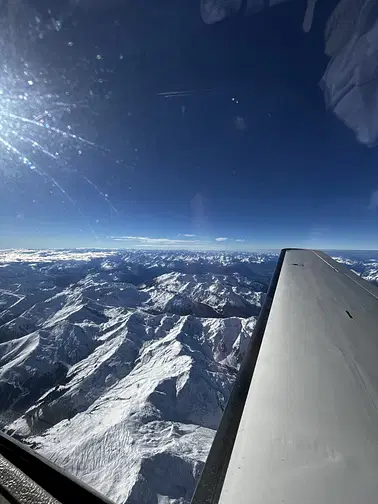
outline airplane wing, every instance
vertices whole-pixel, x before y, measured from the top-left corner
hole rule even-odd
[[[282,504],[339,504],[376,504],[378,493],[378,289],[320,251],[287,249],[282,252],[246,357],[239,374],[191,504]]]

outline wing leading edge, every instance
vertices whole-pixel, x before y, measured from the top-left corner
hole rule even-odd
[[[233,504],[322,503],[338,504],[377,503],[378,488],[378,289],[320,251],[288,249],[282,252],[247,355],[242,367],[191,504]]]

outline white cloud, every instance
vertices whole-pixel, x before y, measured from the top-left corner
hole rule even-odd
[[[44,262],[48,263],[58,261],[89,261],[95,258],[102,258],[114,255],[114,251],[81,249],[63,250],[45,250],[9,249],[0,251],[0,263],[24,262]]]
[[[369,210],[376,210],[378,207],[378,190],[373,190],[370,196]]]
[[[143,236],[109,236],[108,238],[113,240],[116,242],[124,242],[124,247],[137,248],[152,248],[175,249],[213,250],[218,250],[224,245],[230,246],[234,243],[247,243],[246,239],[236,239],[225,237],[218,237],[211,240],[206,240],[195,238],[196,235],[187,233],[188,234],[182,234],[180,233],[177,238],[158,237],[158,238]],[[119,244],[120,248],[123,245]]]
[[[133,242],[138,245],[149,246],[167,246],[182,245],[184,246],[190,244],[198,244],[202,243],[201,240],[174,239],[164,238],[165,237],[159,238],[155,238],[143,236],[111,236],[110,238],[115,241],[129,242]]]

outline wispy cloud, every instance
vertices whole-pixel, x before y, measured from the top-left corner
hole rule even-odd
[[[368,208],[371,210],[376,210],[378,207],[378,190],[375,190],[371,192],[369,206]]]
[[[237,243],[240,244],[248,242],[244,239],[235,239],[227,237],[219,237],[211,239],[204,239],[196,238],[197,235],[188,233],[184,234],[179,233],[177,238],[159,237],[158,238],[145,236],[110,236],[107,238],[119,243],[123,241],[125,248],[144,248],[181,249],[204,250],[220,250],[223,246],[231,247]]]
[[[174,239],[166,238],[155,238],[143,236],[111,236],[110,238],[115,241],[132,243],[136,245],[149,246],[185,246],[189,245],[202,244],[201,240]]]

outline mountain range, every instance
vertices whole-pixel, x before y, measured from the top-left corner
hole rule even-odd
[[[275,253],[188,252],[184,251],[124,251],[81,249],[77,250],[14,250],[0,251],[0,415],[1,427],[117,503],[182,504],[189,502],[209,450],[251,336],[278,257]],[[368,280],[378,280],[378,253],[362,257],[352,254],[333,253],[337,260],[346,264]]]

